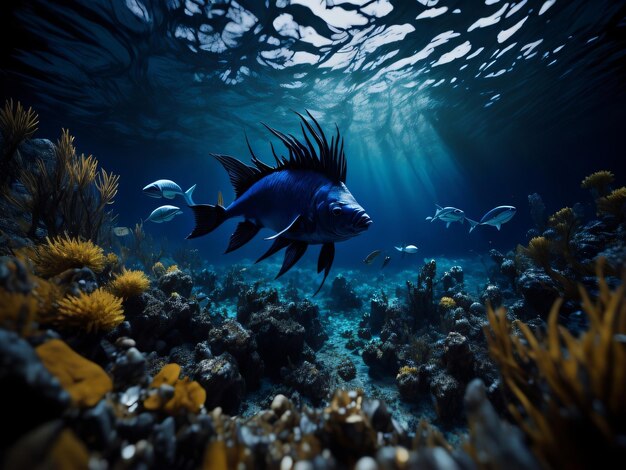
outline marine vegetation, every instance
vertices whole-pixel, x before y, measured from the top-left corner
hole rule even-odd
[[[37,299],[33,296],[19,292],[12,292],[0,287],[0,327],[6,329],[16,332],[22,336],[32,333],[34,323],[37,319],[39,308]]]
[[[584,178],[581,184],[581,188],[592,190],[595,199],[606,195],[609,189],[610,185],[614,182],[615,178],[614,174],[610,171],[602,170],[593,173]]]
[[[123,264],[133,258],[140,262],[146,271],[150,271],[155,264],[163,257],[165,250],[163,246],[157,247],[155,241],[148,233],[147,235],[143,227],[143,222],[135,224],[131,232],[131,241],[130,246],[122,245],[120,248]]]
[[[488,308],[489,329],[485,330],[491,354],[500,368],[504,383],[513,398],[507,409],[529,439],[535,454],[545,466],[556,468],[591,468],[622,460],[626,454],[626,447],[622,438],[626,432],[626,404],[623,399],[626,393],[626,346],[623,339],[626,334],[626,275],[619,286],[611,291],[603,275],[603,261],[597,264],[599,295],[597,301],[592,301],[590,295],[583,287],[579,287],[582,307],[589,321],[589,328],[577,338],[558,322],[562,299],[556,300],[550,312],[545,336],[534,332],[523,322],[509,323],[504,307],[497,310]],[[514,329],[519,329],[521,334],[515,334]]]
[[[610,215],[622,220],[626,217],[626,187],[620,187],[609,194],[597,200],[597,205],[598,213],[601,214]]]
[[[178,364],[166,364],[154,378],[150,386],[151,390],[143,403],[145,409],[150,410],[161,410],[169,414],[174,415],[184,411],[196,413],[200,411],[206,399],[206,392],[197,381],[192,381],[186,377],[179,379],[181,368]],[[173,386],[173,393],[167,393],[166,390],[170,390]]]
[[[64,389],[70,394],[73,404],[79,407],[91,407],[100,401],[105,394],[112,390],[112,381],[103,369],[98,365],[86,359],[74,351],[63,341],[56,339],[52,339],[40,345],[36,349],[37,354],[45,366],[59,381]]]
[[[324,272],[322,282],[314,295],[318,293],[325,281],[333,263],[335,251],[335,242],[347,240],[366,230],[372,222],[370,218],[354,198],[346,186],[347,167],[343,141],[338,129],[330,144],[317,121],[307,112],[312,123],[300,114],[303,142],[267,126],[268,130],[284,144],[289,153],[289,158],[278,157],[272,148],[277,167],[272,167],[259,160],[248,144],[254,166],[250,166],[228,155],[212,154],[226,170],[235,191],[236,199],[227,207],[219,205],[191,205],[197,225],[187,238],[194,238],[210,233],[228,219],[243,216],[245,220],[239,223],[229,242],[226,253],[236,250],[250,241],[264,226],[277,232],[270,238],[274,244],[256,261],[259,262],[286,247],[286,252],[277,278],[291,269],[304,254],[310,244],[322,244],[316,272]],[[310,139],[316,143],[316,149]]]
[[[116,276],[113,280],[108,283],[107,288],[113,295],[126,299],[140,295],[148,289],[150,285],[150,280],[143,271],[137,270],[129,270],[123,269],[121,273]]]
[[[104,254],[103,249],[89,240],[85,241],[77,238],[73,238],[67,235],[51,238],[46,238],[46,243],[36,246],[26,253],[32,253],[31,258],[35,266],[37,273],[44,277],[52,277],[70,269],[87,267],[96,273],[103,271],[107,259]]]
[[[58,312],[55,322],[63,328],[90,333],[106,332],[111,330],[121,323],[124,319],[124,315],[122,305],[122,299],[112,294],[101,288],[100,288],[89,294],[82,292],[77,296],[69,296],[59,301]]]
[[[37,114],[29,107],[27,111],[19,101],[15,105],[12,99],[6,101],[4,107],[0,112],[0,133],[2,137],[2,150],[0,154],[0,194],[6,193],[7,187],[18,174],[21,166],[21,160],[19,150],[19,146],[24,140],[29,139],[36,133],[39,122]]]
[[[8,199],[18,208],[30,216],[30,227],[27,231],[29,238],[37,238],[37,229],[42,225],[46,230],[48,237],[55,237],[64,233],[71,237],[79,237],[97,243],[102,235],[101,230],[111,224],[115,217],[107,207],[113,203],[118,190],[119,176],[100,168],[97,159],[91,155],[78,155],[74,146],[74,137],[65,129],[54,148],[54,162],[48,162],[41,158],[37,159],[35,171],[29,168],[21,172],[18,179],[25,189],[25,194],[11,194]]]

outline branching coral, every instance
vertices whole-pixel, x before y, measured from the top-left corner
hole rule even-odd
[[[102,249],[90,241],[84,241],[66,236],[62,236],[51,239],[47,238],[46,243],[35,247],[32,258],[38,273],[44,277],[51,277],[69,269],[86,267],[97,273],[102,271],[105,267],[106,259]]]
[[[109,223],[113,219],[113,215],[108,209],[117,193],[119,177],[102,169],[98,170],[98,161],[93,156],[77,155],[73,137],[65,129],[55,147],[55,159],[54,168],[49,168],[43,160],[39,159],[35,171],[29,169],[22,172],[19,179],[26,191],[26,196],[11,196],[10,200],[19,208],[31,215],[31,226],[27,234],[33,238],[40,223],[44,225],[50,237],[66,233],[74,237],[80,237],[97,242],[100,235],[101,228]]]
[[[102,289],[98,289],[90,294],[81,293],[78,297],[67,297],[59,302],[58,313],[57,317],[55,321],[61,326],[75,329],[83,331],[87,333],[106,332],[111,330],[120,324],[124,319],[122,304],[122,299]]]
[[[604,196],[606,194],[609,187],[614,181],[614,174],[610,171],[602,170],[591,174],[584,178],[581,184],[581,188],[585,189],[589,189],[595,192],[594,197]]]
[[[599,262],[597,268],[599,298],[594,303],[585,289],[579,287],[583,309],[589,318],[589,329],[576,339],[567,329],[557,324],[561,300],[556,301],[549,315],[546,336],[539,338],[525,323],[517,322],[521,336],[511,335],[511,326],[503,308],[496,311],[488,308],[488,317],[491,329],[485,330],[491,354],[500,367],[505,385],[515,398],[517,403],[509,405],[509,411],[529,438],[536,455],[544,464],[557,468],[589,468],[602,465],[600,461],[620,461],[626,453],[626,447],[620,437],[626,433],[626,403],[623,398],[626,394],[626,344],[623,340],[626,334],[626,287],[623,281],[617,289],[611,291],[602,275],[603,262]]]
[[[45,366],[59,381],[63,387],[70,395],[75,405],[82,407],[92,407],[108,392],[112,390],[112,381],[103,369],[98,365],[86,359],[75,352],[64,341],[53,339],[42,344],[36,348],[37,354]]]
[[[3,143],[2,152],[0,156],[0,188],[4,191],[7,185],[18,173],[20,166],[20,161],[18,149],[19,145],[25,140],[31,138],[37,130],[38,122],[38,116],[31,108],[25,109],[19,101],[14,105],[13,100],[7,100],[4,107],[0,112],[0,132],[2,133]]]
[[[610,215],[614,216],[620,219],[626,218],[626,187],[622,187],[613,191],[605,197],[602,197],[597,200],[597,208],[599,214]]]
[[[152,267],[152,271],[154,275],[158,278],[162,277],[166,272],[166,268],[164,266],[161,262],[156,262]]]
[[[148,289],[150,285],[150,281],[143,271],[137,270],[125,270],[109,283],[107,287],[110,292],[119,297],[126,299],[140,295]]]
[[[167,364],[162,369],[154,378],[150,388],[156,389],[144,400],[144,407],[149,410],[162,410],[169,414],[175,415],[184,410],[196,413],[200,410],[206,399],[206,392],[198,382],[192,381],[186,377],[179,379],[181,367],[177,364]],[[173,394],[167,396],[158,389],[164,385],[173,387]]]
[[[163,256],[164,252],[163,246],[157,249],[153,240],[150,236],[146,234],[143,228],[143,223],[137,223],[132,231],[132,244],[130,248],[126,247],[122,248],[123,259],[127,259],[132,256],[139,260],[146,271],[150,270],[159,260]]]

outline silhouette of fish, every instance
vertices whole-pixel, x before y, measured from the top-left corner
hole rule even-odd
[[[373,251],[367,255],[363,261],[366,264],[370,265],[379,254],[380,256],[381,250],[375,250]]]
[[[381,269],[385,268],[389,263],[391,259],[391,257],[386,255],[383,261],[383,265],[382,263]]]
[[[335,251],[334,242],[347,240],[366,230],[372,222],[345,185],[347,168],[342,139],[338,130],[329,143],[319,124],[307,110],[310,122],[301,113],[296,113],[301,120],[303,140],[299,140],[291,134],[287,135],[264,124],[266,128],[284,144],[289,153],[289,157],[278,157],[272,145],[272,151],[277,165],[273,167],[259,160],[246,140],[252,159],[252,167],[233,157],[220,154],[212,154],[226,169],[237,198],[228,206],[203,204],[190,206],[194,213],[196,226],[187,238],[194,238],[210,233],[228,219],[236,217],[244,217],[231,236],[226,253],[236,250],[248,242],[264,227],[274,230],[276,234],[268,238],[274,244],[256,261],[258,262],[286,247],[285,257],[277,278],[287,272],[303,255],[310,244],[322,244],[318,262],[318,273],[324,270],[324,276],[321,284],[314,295],[321,289],[333,263]]]

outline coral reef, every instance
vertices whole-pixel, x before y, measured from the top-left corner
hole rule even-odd
[[[47,238],[46,243],[36,246],[32,251],[32,255],[31,259],[35,265],[38,274],[44,277],[51,277],[62,273],[70,269],[81,268],[85,267],[95,272],[100,272],[105,268],[106,262],[106,258],[101,247],[89,241],[84,241],[66,236],[62,236],[51,239]]]

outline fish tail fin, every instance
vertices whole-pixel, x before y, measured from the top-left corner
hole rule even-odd
[[[466,219],[470,225],[469,233],[470,233],[474,230],[476,226],[480,225],[480,223],[471,219],[466,217]]]
[[[425,220],[427,221],[431,221],[431,222],[433,221],[433,217],[429,216],[428,218],[427,216]]]
[[[193,230],[186,238],[189,239],[205,235],[211,232],[224,222],[227,219],[225,207],[218,205],[199,204],[201,205],[192,205],[190,206],[194,214],[195,220],[195,226]]]
[[[194,204],[192,197],[192,195],[196,187],[196,184],[195,184],[189,188],[184,194],[184,199],[185,199],[188,206],[193,206]]]

